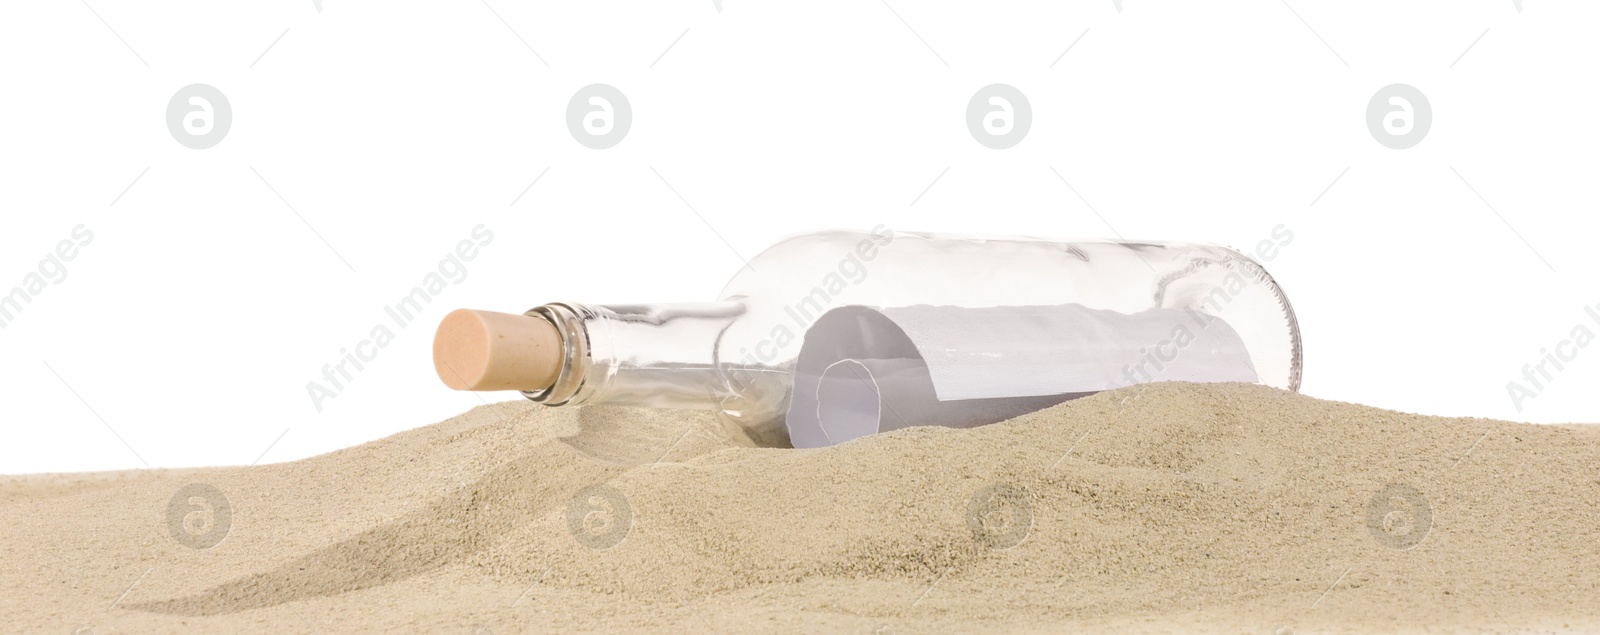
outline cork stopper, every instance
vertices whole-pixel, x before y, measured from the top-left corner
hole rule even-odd
[[[545,319],[523,315],[465,309],[458,309],[445,316],[436,332],[433,350],[436,371],[443,382],[451,389],[477,391],[508,390],[541,390],[553,384],[563,363],[562,341],[558,331]]]

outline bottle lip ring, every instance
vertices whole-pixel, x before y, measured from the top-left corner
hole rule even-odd
[[[555,381],[547,388],[531,391],[521,391],[524,397],[534,402],[552,406],[559,406],[582,401],[586,377],[592,361],[582,308],[562,303],[549,303],[529,309],[523,315],[542,319],[553,325],[559,333],[562,345],[562,364]]]

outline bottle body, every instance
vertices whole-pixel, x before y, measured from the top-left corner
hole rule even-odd
[[[524,394],[543,403],[589,403],[714,409],[729,427],[761,444],[787,445],[794,437],[786,427],[792,407],[804,403],[808,418],[828,375],[864,376],[856,366],[805,370],[798,363],[805,347],[853,359],[911,359],[932,382],[938,401],[1026,397],[1016,404],[1049,403],[1048,395],[1070,396],[1147,381],[1219,377],[1299,390],[1302,348],[1294,313],[1282,291],[1261,265],[1230,249],[1211,245],[966,237],[889,231],[881,226],[870,231],[826,231],[790,237],[759,254],[728,283],[717,302],[649,305],[547,305],[529,312],[552,320],[571,338],[575,360],[550,389]],[[1221,374],[1194,373],[1193,368],[1225,362],[1238,367]],[[888,385],[874,381],[870,395],[889,409]],[[836,315],[841,309],[875,311],[876,317]],[[805,394],[794,399],[798,372]],[[1007,325],[981,336],[983,325]],[[820,343],[849,340],[848,347]]]

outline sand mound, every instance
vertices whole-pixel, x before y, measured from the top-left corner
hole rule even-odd
[[[383,440],[294,463],[258,467],[0,479],[5,624],[18,631],[525,632],[562,631],[837,632],[1164,631],[1250,633],[1397,630],[1600,630],[1600,435],[1570,427],[1424,417],[1318,400],[1257,386],[1164,384],[1104,393],[974,431],[918,427],[816,451],[740,448],[707,413],[616,409],[548,409],[525,403],[498,404]]]

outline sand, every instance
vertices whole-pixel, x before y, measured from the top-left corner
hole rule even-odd
[[[749,449],[730,442],[709,413],[497,404],[368,444],[297,462],[256,467],[0,478],[0,622],[6,632],[427,632],[486,633],[827,632],[860,633],[1131,632],[1299,633],[1334,632],[1600,632],[1600,436],[1585,428],[1408,415],[1243,384],[1159,384],[1104,393],[979,429],[912,428],[820,450]]]

